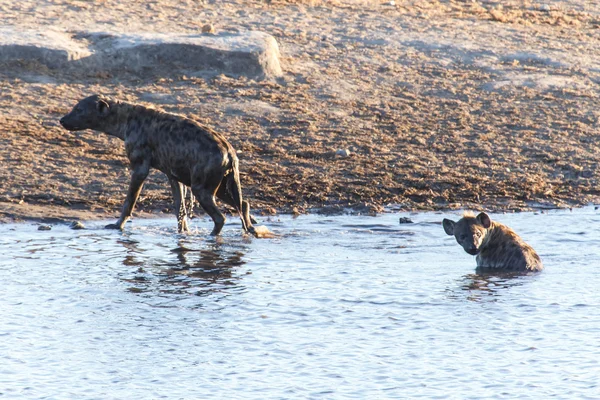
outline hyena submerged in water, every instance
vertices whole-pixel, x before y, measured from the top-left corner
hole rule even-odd
[[[478,215],[466,214],[457,222],[447,219],[443,219],[443,228],[447,234],[454,237],[467,253],[475,255],[478,269],[510,271],[541,271],[543,266],[540,258],[533,248],[526,243],[511,229],[505,225],[491,220],[485,212]]]
[[[93,95],[82,100],[71,111],[60,120],[61,125],[71,131],[90,129],[103,132],[123,140],[132,171],[130,184],[121,215],[116,224],[107,225],[107,228],[123,229],[125,223],[130,217],[143,185],[151,167],[158,169],[167,175],[173,191],[178,221],[178,231],[187,231],[185,199],[185,186],[189,186],[201,206],[213,220],[214,228],[211,234],[216,236],[220,233],[225,222],[225,217],[216,206],[215,195],[227,204],[233,207],[240,215],[244,231],[257,235],[250,218],[248,202],[242,200],[241,184],[239,178],[238,159],[233,148],[222,135],[187,118],[138,105],[124,102],[97,95]]]

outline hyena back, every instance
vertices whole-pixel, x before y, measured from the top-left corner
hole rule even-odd
[[[239,176],[238,159],[235,151],[229,143],[222,135],[187,118],[138,105],[115,100],[95,94],[82,100],[59,121],[65,128],[71,131],[90,129],[103,132],[124,140],[126,152],[129,159],[132,172],[130,184],[121,215],[116,224],[110,224],[108,228],[122,229],[125,223],[131,216],[142,187],[151,167],[159,170],[167,175],[174,195],[179,231],[186,230],[185,186],[191,187],[193,195],[214,222],[213,236],[219,234],[225,222],[225,217],[216,206],[215,195],[232,207],[240,214],[244,231],[256,234],[249,215],[249,204],[243,201]]]
[[[448,235],[453,236],[466,252],[472,255],[476,255],[477,267],[483,269],[489,269],[513,271],[542,271],[543,265],[540,258],[533,248],[522,240],[514,231],[505,225],[491,220],[487,214],[481,213],[476,217],[470,214],[466,214],[457,222],[447,219],[443,219],[443,228]]]

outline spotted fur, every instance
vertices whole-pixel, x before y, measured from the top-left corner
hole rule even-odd
[[[466,214],[457,222],[447,219],[443,219],[443,228],[448,235],[453,236],[466,252],[472,255],[476,255],[477,267],[483,269],[514,271],[541,271],[543,266],[540,258],[533,248],[522,240],[514,231],[505,225],[491,220],[487,214],[482,213],[478,215]]]
[[[116,224],[110,224],[107,228],[123,229],[125,223],[130,217],[143,185],[151,167],[159,170],[166,174],[170,182],[175,201],[179,232],[187,230],[185,199],[185,186],[191,187],[191,191],[202,207],[213,220],[214,224],[212,235],[219,235],[226,220],[215,204],[215,196],[234,208],[240,215],[244,230],[256,234],[250,218],[248,202],[243,201],[239,176],[238,159],[235,151],[224,136],[190,119],[139,105],[127,103],[102,96],[94,95],[81,100],[60,122],[65,128],[71,131],[90,129],[103,132],[124,140],[127,157],[129,158],[132,174],[128,192],[121,215]]]

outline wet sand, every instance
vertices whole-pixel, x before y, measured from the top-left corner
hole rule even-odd
[[[261,81],[218,75],[170,75],[119,73],[71,73],[49,69],[34,62],[0,65],[0,220],[116,218],[127,190],[129,172],[121,141],[92,131],[70,133],[59,127],[58,120],[80,99],[96,92],[190,116],[224,133],[239,153],[244,193],[254,209],[264,214],[351,211],[370,214],[391,210],[483,209],[490,210],[522,210],[540,207],[571,207],[599,201],[598,83],[600,79],[600,6],[573,1],[482,1],[476,2],[418,1],[375,2],[371,1],[299,2],[230,1],[206,2],[155,1],[124,5],[116,1],[0,1],[0,24],[22,28],[124,32],[160,32],[197,33],[209,22],[220,32],[259,30],[275,36],[281,49],[282,78]],[[152,172],[136,208],[136,216],[155,215],[172,210],[169,186],[161,173]]]

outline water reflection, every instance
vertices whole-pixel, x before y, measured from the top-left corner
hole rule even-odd
[[[233,288],[240,289],[240,275],[235,273],[235,268],[244,265],[244,247],[239,243],[233,245],[224,243],[218,240],[202,243],[202,248],[197,248],[199,243],[193,243],[187,238],[178,240],[176,247],[167,252],[162,251],[160,257],[154,257],[144,250],[137,241],[129,239],[123,239],[118,242],[127,249],[127,253],[122,261],[123,265],[130,268],[122,274],[121,280],[128,283],[128,291],[135,293],[151,293],[165,295],[184,295],[206,296],[216,293],[223,293]]]
[[[459,282],[459,290],[467,294],[466,299],[472,301],[497,301],[503,295],[508,293],[511,288],[524,285],[529,281],[523,278],[534,274],[530,272],[494,272],[479,270],[474,273],[467,274],[462,277]]]

